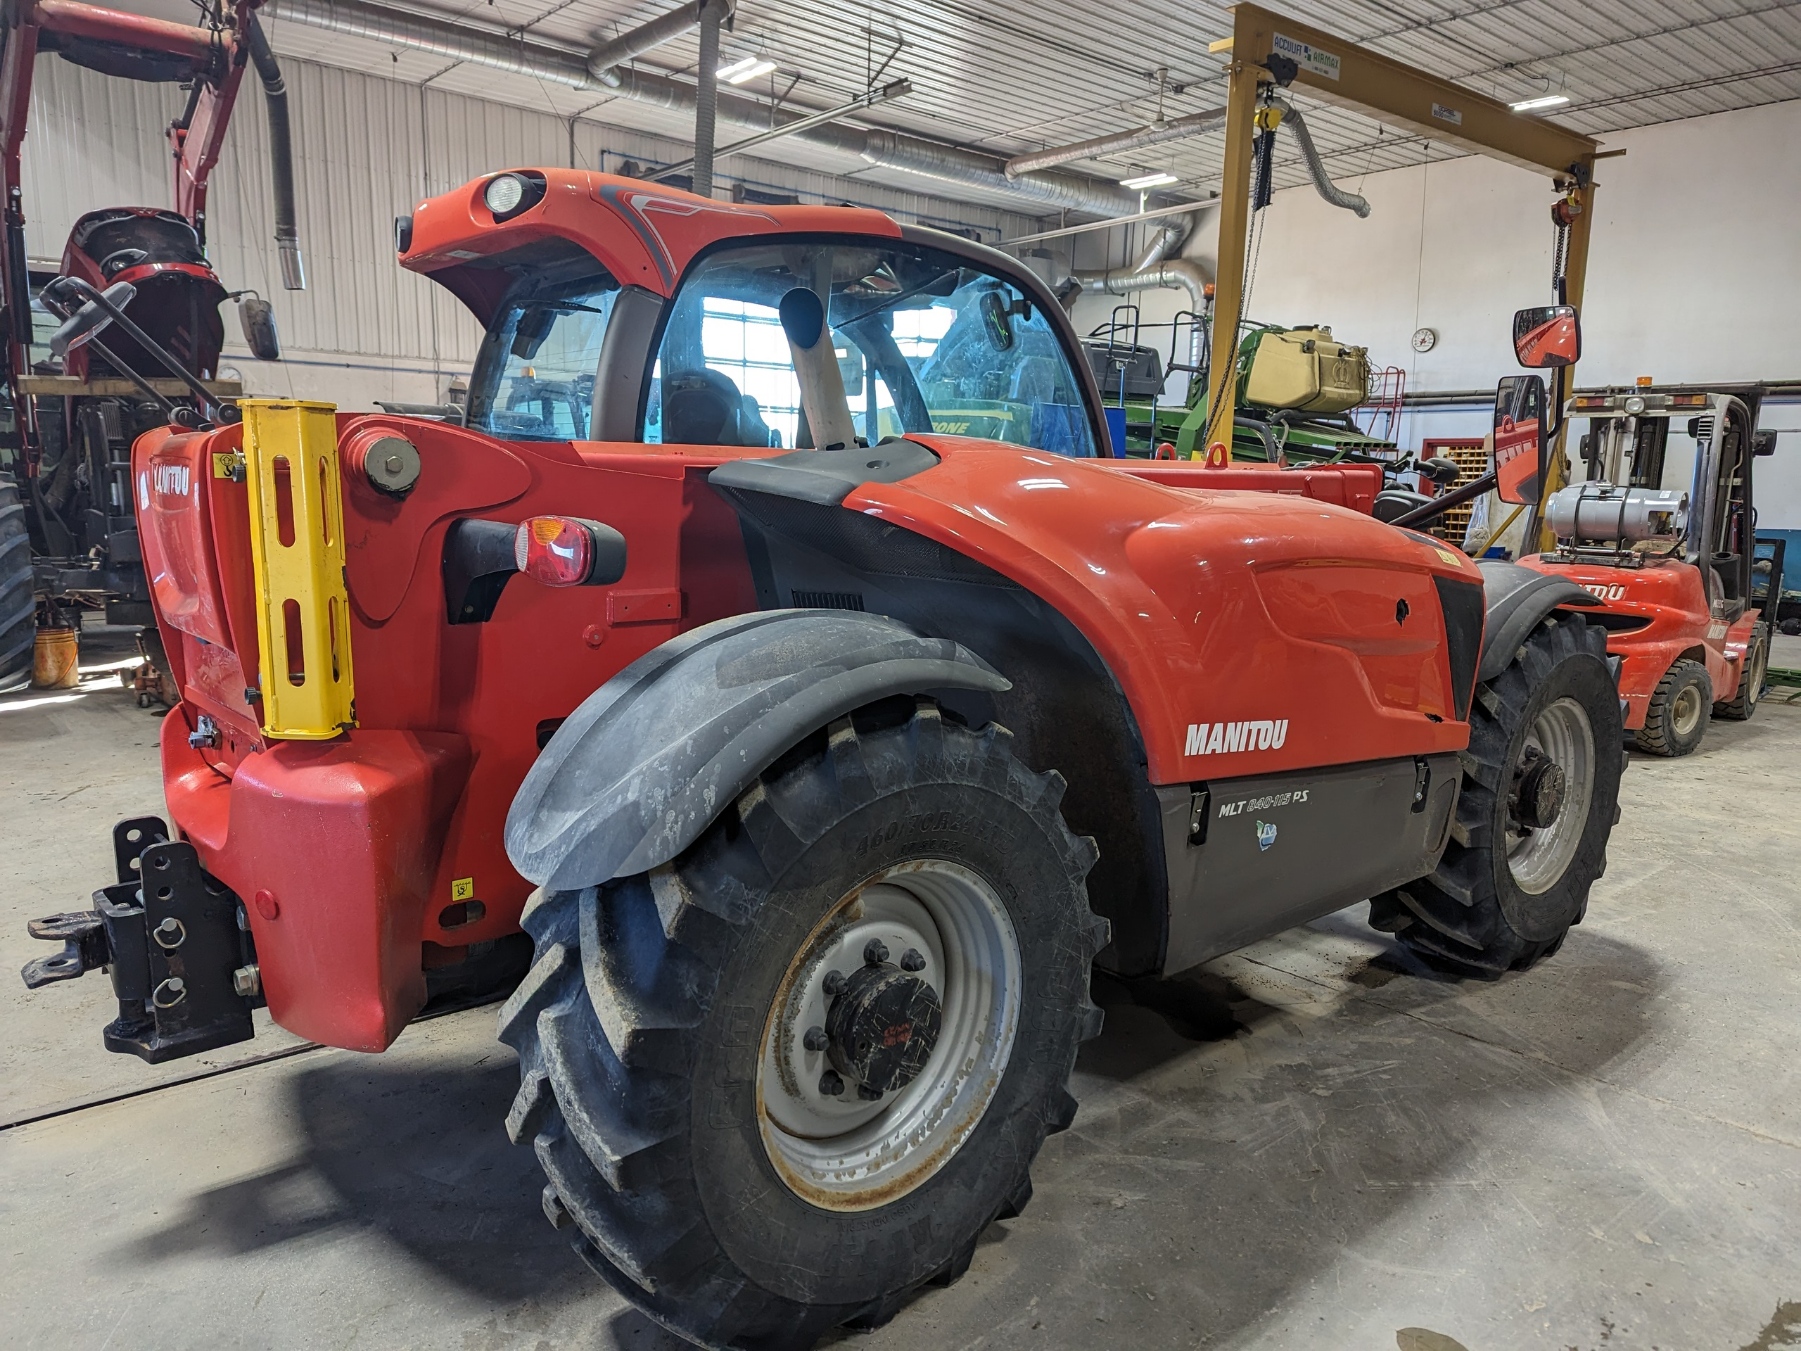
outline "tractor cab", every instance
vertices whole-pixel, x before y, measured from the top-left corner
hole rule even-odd
[[[1756,430],[1763,387],[1745,386],[1633,387],[1577,393],[1568,403],[1568,417],[1588,422],[1577,443],[1575,480],[1545,502],[1544,523],[1557,542],[1554,550],[1524,562],[1572,577],[1607,607],[1597,617],[1610,631],[1609,650],[1625,660],[1620,686],[1628,701],[1627,726],[1652,753],[1684,755],[1700,744],[1709,713],[1736,719],[1748,718],[1761,692],[1770,628],[1753,598],[1754,542],[1753,460],[1774,453],[1776,432]]]

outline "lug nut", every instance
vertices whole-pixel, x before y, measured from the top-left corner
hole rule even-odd
[[[829,1096],[840,1096],[844,1091],[844,1081],[836,1071],[828,1070],[821,1075],[818,1086],[820,1093]]]
[[[880,1101],[883,1096],[882,1091],[865,1084],[859,1084],[857,1091],[859,1099],[868,1102]]]
[[[875,966],[886,962],[889,955],[889,949],[881,940],[872,938],[866,945],[863,951],[863,959],[867,965]]]
[[[822,983],[822,987],[826,996],[835,998],[842,993],[846,985],[846,978],[840,971],[832,970],[825,975]]]
[[[244,998],[249,999],[257,997],[261,993],[260,976],[260,969],[258,965],[252,964],[233,970],[233,986],[235,993]]]
[[[803,1038],[803,1044],[806,1050],[814,1052],[823,1052],[829,1047],[829,1036],[823,1027],[813,1026],[806,1031]]]
[[[927,963],[925,956],[916,949],[910,948],[901,956],[899,964],[902,970],[909,972],[917,972],[923,970]]]

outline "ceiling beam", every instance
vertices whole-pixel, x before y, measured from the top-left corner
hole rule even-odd
[[[1541,118],[1514,112],[1508,105],[1252,4],[1234,5],[1235,37],[1214,46],[1231,52],[1232,61],[1258,67],[1274,53],[1291,55],[1300,67],[1294,83],[1317,100],[1367,115],[1372,112],[1390,126],[1539,172],[1559,175],[1596,153],[1598,142]]]

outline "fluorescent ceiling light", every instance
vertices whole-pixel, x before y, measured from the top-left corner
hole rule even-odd
[[[1511,103],[1510,106],[1513,111],[1520,112],[1539,110],[1559,106],[1570,102],[1569,95],[1555,94],[1535,97]]]
[[[1119,180],[1120,187],[1136,191],[1172,184],[1179,181],[1179,177],[1172,173],[1162,171]]]
[[[734,86],[775,70],[777,63],[762,57],[748,56],[733,63],[719,68],[716,73],[718,79]]]

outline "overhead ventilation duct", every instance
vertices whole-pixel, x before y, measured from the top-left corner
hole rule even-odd
[[[1081,293],[1123,296],[1149,289],[1172,288],[1187,291],[1188,309],[1198,316],[1204,312],[1206,286],[1211,280],[1201,263],[1168,256],[1180,248],[1194,228],[1194,216],[1178,216],[1158,229],[1147,248],[1130,267],[1101,270],[1074,270],[1068,280],[1075,285],[1060,290],[1067,306]],[[1198,369],[1202,361],[1203,328],[1197,323],[1191,326],[1188,366]]]
[[[616,68],[700,26],[709,3],[717,0],[695,0],[597,46],[587,57],[587,69],[593,79],[609,87],[617,87],[621,82]],[[725,5],[720,19],[728,25],[732,16],[731,6]]]
[[[1005,173],[1009,178],[1070,162],[1153,145],[1197,135],[1224,123],[1228,110],[1219,107],[1130,131],[1106,135],[1058,147],[1053,147],[1016,156],[1006,162]]]
[[[270,10],[285,21],[582,89],[606,89],[619,96],[691,115],[696,111],[696,87],[641,67],[611,67],[618,83],[602,84],[593,74],[586,54],[538,41],[409,12],[364,0],[270,0]],[[1139,209],[1140,196],[1085,176],[1061,173],[1022,175],[1009,179],[1001,159],[918,137],[840,125],[817,126],[794,134],[793,140],[874,164],[980,190],[1036,207],[1106,216],[1129,214]],[[810,114],[810,110],[772,113],[767,105],[720,89],[717,94],[717,119],[760,132]]]

